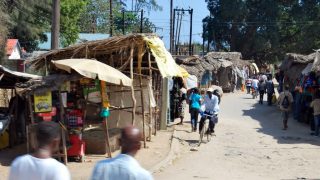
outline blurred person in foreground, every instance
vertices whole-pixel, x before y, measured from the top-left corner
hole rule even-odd
[[[60,141],[61,135],[61,129],[58,123],[52,122],[40,122],[37,127],[36,135],[38,146],[34,154],[30,155],[24,155],[17,158],[12,163],[10,171],[9,180],[70,180],[70,174],[66,166],[51,157],[59,148]]]
[[[122,129],[120,142],[121,150],[121,154],[114,158],[100,161],[96,164],[91,177],[91,180],[151,180],[153,179],[150,173],[141,167],[137,161],[134,157],[141,148],[141,142],[142,136],[140,131],[137,127],[130,126]]]

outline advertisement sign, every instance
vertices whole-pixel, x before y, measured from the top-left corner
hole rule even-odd
[[[52,110],[52,96],[51,91],[48,91],[48,92],[40,94],[35,94],[34,97],[34,101],[35,111],[36,113],[47,112],[51,112]]]

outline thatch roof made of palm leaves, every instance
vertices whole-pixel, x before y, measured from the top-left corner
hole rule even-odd
[[[285,57],[285,59],[280,66],[280,69],[284,71],[291,69],[292,65],[298,64],[305,65],[305,67],[308,63],[312,63],[314,61],[315,57],[315,53],[309,54],[310,55],[305,55],[293,53],[287,53]]]
[[[79,58],[96,59],[117,69],[124,72],[129,69],[129,67],[131,56],[131,52],[133,52],[134,63],[134,67],[137,67],[138,62],[136,60],[142,56],[142,69],[145,71],[144,67],[148,67],[148,59],[146,53],[148,51],[147,44],[143,37],[154,37],[157,35],[151,34],[132,34],[130,35],[120,36],[116,36],[106,39],[102,40],[90,41],[79,44],[74,45],[62,49],[52,50],[46,53],[40,55],[34,58],[31,62],[31,67],[37,70],[41,69],[45,67],[50,66],[50,61],[53,60]],[[157,67],[155,62],[152,62],[153,67]],[[151,53],[151,59],[154,60],[154,58]]]

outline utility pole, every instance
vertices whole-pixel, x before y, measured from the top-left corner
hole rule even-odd
[[[202,45],[202,56],[204,56],[205,42],[204,35],[205,37],[205,28],[203,24],[203,29],[202,36],[203,40]]]
[[[53,0],[53,11],[52,18],[51,41],[51,49],[58,49],[59,47],[59,40],[60,22],[60,0]]]
[[[193,14],[193,7],[190,11],[189,9],[190,17],[190,30],[189,45],[189,55],[191,56],[193,54],[192,49],[192,28]]]
[[[174,31],[173,22],[174,24],[173,19],[173,0],[170,0],[170,51],[172,54],[173,50],[173,43],[174,43],[173,38],[174,34],[173,36]]]
[[[110,24],[110,28],[109,33],[112,38],[113,34],[113,21],[112,6],[112,0],[109,0],[110,14],[109,18]]]
[[[140,27],[140,33],[143,33],[143,13],[144,13],[142,8],[141,13],[141,20],[140,24],[141,22]]]
[[[187,10],[181,9],[174,9],[173,19],[173,23],[175,20],[175,13],[177,12],[181,12],[185,13],[183,12],[188,11],[190,15],[190,29],[189,44],[189,55],[192,55],[193,54],[192,49],[192,27],[193,23],[192,25],[193,17],[193,10],[192,8]],[[174,22],[173,25],[173,33],[175,28],[174,26],[175,24]],[[174,44],[173,45],[174,47]]]
[[[123,35],[125,35],[125,11],[123,8],[122,13],[122,24],[123,22],[122,31]]]

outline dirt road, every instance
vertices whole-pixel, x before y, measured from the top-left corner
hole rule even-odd
[[[219,123],[216,129],[216,136],[208,143],[197,147],[198,133],[191,133],[189,123],[182,126],[177,126],[177,132],[180,143],[181,156],[170,165],[158,173],[154,174],[155,179],[163,180],[194,179],[252,179],[256,180],[261,179],[297,179],[301,178],[312,179],[320,179],[320,138],[309,136],[310,131],[308,126],[297,122],[290,117],[289,128],[286,132],[282,130],[280,112],[274,107],[257,104],[257,100],[253,100],[250,95],[241,93],[237,94],[229,94],[222,98],[221,110],[219,118]]]

